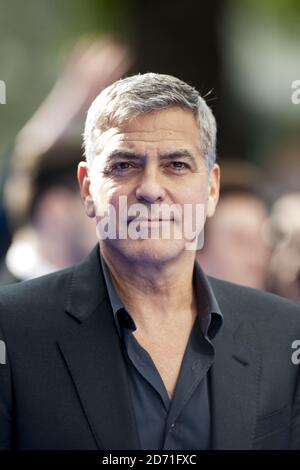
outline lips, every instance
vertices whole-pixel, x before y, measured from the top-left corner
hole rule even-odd
[[[167,222],[174,222],[178,217],[176,212],[173,207],[174,206],[169,207],[159,206],[161,207],[152,206],[148,208],[140,207],[136,208],[135,205],[127,209],[125,213],[127,212],[127,222],[128,224],[134,220],[136,222],[146,222],[150,223]],[[180,212],[178,215],[180,216]]]
[[[128,219],[128,223],[129,223],[134,220],[136,222],[146,222],[150,223],[155,222],[171,222],[175,220],[173,218],[169,219],[156,218],[154,219],[148,218],[130,217]]]

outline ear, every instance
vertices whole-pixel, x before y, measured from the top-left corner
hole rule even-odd
[[[219,197],[220,181],[220,168],[218,164],[214,164],[214,166],[210,173],[209,180],[209,192],[208,196],[207,213],[207,217],[211,217],[214,215],[215,211],[218,201]]]
[[[79,163],[77,171],[77,177],[79,185],[80,191],[81,196],[84,204],[86,214],[91,218],[95,217],[95,208],[93,199],[90,193],[90,179],[88,171],[87,163],[83,161]]]

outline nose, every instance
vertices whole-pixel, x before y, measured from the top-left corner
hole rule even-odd
[[[145,172],[142,177],[136,189],[136,196],[138,200],[150,203],[154,203],[158,201],[163,201],[165,197],[165,191],[163,187],[159,181],[157,176],[155,172],[151,171],[152,172]]]

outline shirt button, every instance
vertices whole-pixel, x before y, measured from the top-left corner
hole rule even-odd
[[[172,423],[170,427],[170,431],[174,429],[175,427],[175,423]]]

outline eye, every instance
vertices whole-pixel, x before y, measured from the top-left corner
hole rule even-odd
[[[181,172],[183,172],[189,169],[190,167],[187,163],[180,161],[172,161],[174,162],[170,162],[169,167],[172,170],[178,173]]]
[[[117,162],[113,164],[104,170],[105,175],[121,176],[127,173],[132,169],[135,168],[135,165],[130,162],[124,161],[120,161],[122,162]]]
[[[113,169],[118,170],[125,170],[129,169],[132,165],[128,162],[118,162],[113,165]]]

